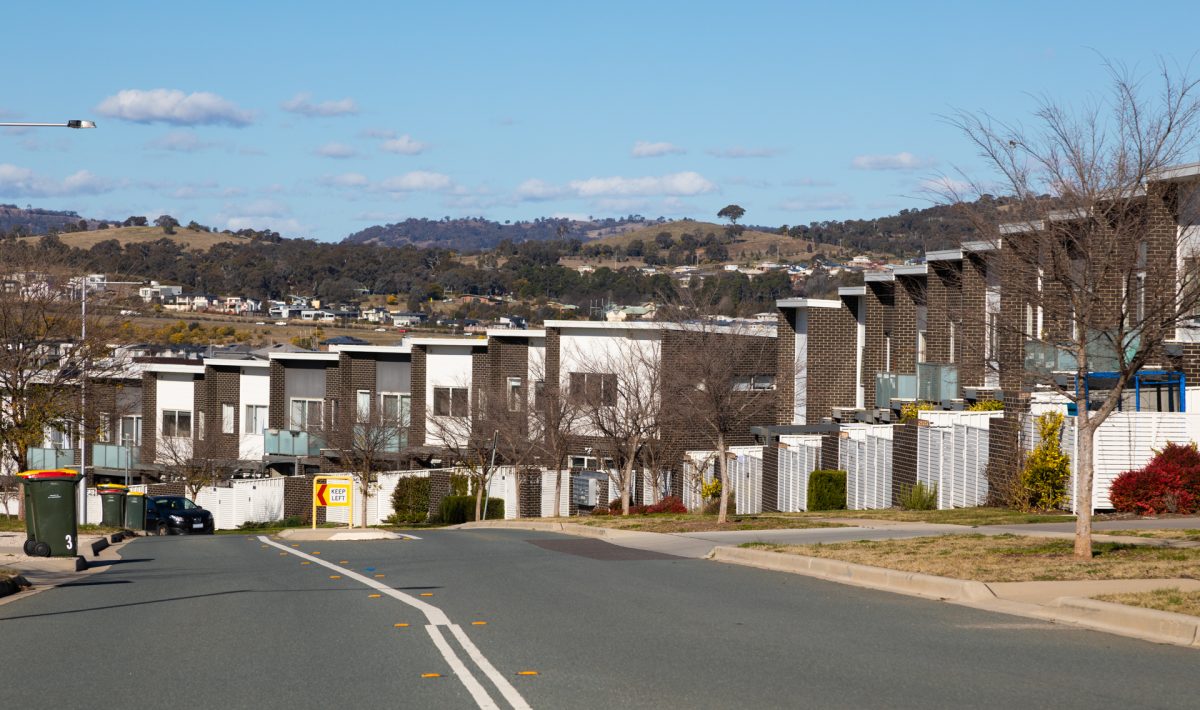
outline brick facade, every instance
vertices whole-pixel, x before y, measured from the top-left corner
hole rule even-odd
[[[896,276],[894,284],[894,321],[891,333],[891,363],[890,372],[902,374],[915,374],[917,361],[918,326],[917,309],[926,306],[926,276]]]
[[[204,390],[203,409],[205,413],[207,442],[204,450],[210,457],[232,460],[239,459],[240,426],[241,422],[240,403],[240,368],[208,365],[205,369],[203,380],[197,382],[197,387]],[[223,416],[222,405],[233,405],[233,428],[231,433],[223,432]]]
[[[808,308],[809,339],[809,355],[806,366],[806,424],[814,424],[832,416],[832,407],[852,407],[856,404],[857,384],[855,380],[857,364],[857,318],[849,306],[843,302],[839,308]]]
[[[892,505],[898,505],[904,489],[914,487],[917,481],[918,435],[919,424],[926,424],[923,422],[910,421],[904,424],[895,426],[893,430],[892,455]]]
[[[777,311],[777,327],[776,350],[777,354],[776,409],[775,423],[784,425],[793,424],[796,381],[795,373],[801,365],[796,362],[796,332],[794,324],[794,309],[780,307]]]
[[[890,282],[867,282],[865,290],[866,308],[866,327],[863,357],[864,398],[866,408],[870,409],[875,407],[876,373],[894,371],[894,365],[889,371],[889,340],[892,334],[893,314],[895,302],[894,291],[894,284]]]
[[[411,349],[411,373],[410,386],[412,394],[411,405],[411,423],[408,440],[410,446],[422,446],[426,443],[427,420],[427,403],[426,399],[427,385],[426,373],[427,355],[427,347],[422,345],[413,345]],[[433,497],[431,492],[431,507]]]

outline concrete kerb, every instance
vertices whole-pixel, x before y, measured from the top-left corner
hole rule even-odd
[[[1200,648],[1200,617],[1161,611],[1079,597],[1061,597],[1052,603],[1060,615],[1092,628],[1109,631],[1116,634],[1133,636],[1157,642]]]
[[[23,599],[51,588],[76,581],[90,574],[106,569],[108,565],[87,566],[80,569],[77,563],[84,557],[28,557],[21,555],[5,559],[0,556],[0,566],[14,568],[33,585],[24,591],[0,598],[0,605]],[[120,550],[132,540],[128,539],[122,542],[108,547],[104,557],[120,557]]]

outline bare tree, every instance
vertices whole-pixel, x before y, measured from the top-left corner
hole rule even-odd
[[[595,442],[600,451],[612,459],[618,470],[609,476],[619,489],[623,515],[629,514],[633,473],[645,447],[658,435],[663,389],[661,346],[658,333],[630,329],[625,337],[609,339],[609,345],[590,351],[578,350],[564,354],[562,361],[573,368],[564,379],[567,393],[580,413],[576,434],[582,439]]]
[[[473,487],[476,500],[475,520],[483,518],[483,496],[498,466],[497,451],[499,436],[497,429],[487,429],[486,417],[478,416],[489,409],[487,402],[479,400],[488,398],[487,390],[481,387],[475,390],[475,401],[472,407],[466,395],[469,390],[465,382],[458,386],[446,388],[447,394],[439,402],[439,394],[435,391],[434,411],[428,419],[429,432],[450,459],[454,465],[464,471]]]
[[[1091,558],[1091,514],[1094,434],[1120,403],[1137,370],[1163,356],[1163,343],[1192,322],[1199,302],[1196,171],[1172,171],[1171,167],[1196,159],[1200,133],[1197,81],[1161,66],[1156,82],[1147,83],[1110,64],[1111,94],[1107,100],[1077,109],[1043,97],[1030,128],[982,114],[962,112],[950,119],[973,143],[994,175],[993,182],[945,180],[946,195],[959,203],[988,194],[1002,194],[1005,225],[997,224],[993,210],[975,209],[976,227],[991,246],[989,253],[1000,271],[1001,293],[1000,345],[1003,388],[1005,366],[1018,373],[1017,387],[1041,385],[1077,404],[1076,557]],[[1090,373],[1102,369],[1116,374],[1103,396],[1085,386]]]
[[[774,333],[760,326],[741,323],[719,324],[692,311],[697,317],[685,318],[666,336],[681,341],[671,351],[677,354],[667,375],[665,391],[671,406],[668,416],[683,417],[700,430],[707,444],[714,451],[721,487],[718,523],[727,522],[729,494],[728,457],[731,441],[740,435],[746,435],[752,425],[770,423],[773,414],[776,362]]]
[[[576,445],[578,438],[575,433],[583,415],[579,402],[574,398],[564,395],[558,383],[551,382],[546,378],[544,361],[535,363],[531,370],[534,391],[529,416],[529,439],[534,445],[536,454],[544,465],[555,472],[555,516],[565,515],[561,509],[562,489],[562,471],[566,469],[568,457]]]
[[[396,398],[385,403],[372,400],[368,406],[364,401],[362,408],[343,407],[338,410],[335,426],[328,430],[310,433],[319,437],[328,454],[354,478],[362,505],[363,514],[359,518],[359,527],[366,527],[366,504],[372,492],[378,489],[378,471],[386,469],[390,463],[397,463],[409,422],[407,414],[400,409],[400,399]]]
[[[199,435],[203,432],[196,431],[194,437],[161,436],[156,443],[157,458],[164,466],[162,479],[182,482],[190,497],[195,499],[203,488],[216,485],[229,479],[233,471],[229,461],[219,457],[215,443],[210,439]]]

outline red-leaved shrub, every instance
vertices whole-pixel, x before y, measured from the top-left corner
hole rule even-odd
[[[1148,515],[1166,513],[1190,513],[1195,511],[1200,498],[1200,453],[1195,444],[1183,445],[1169,443],[1143,468],[1122,473],[1114,481],[1110,490],[1110,500],[1117,511]]]
[[[687,508],[678,497],[668,496],[656,503],[646,507],[646,513],[688,513]]]

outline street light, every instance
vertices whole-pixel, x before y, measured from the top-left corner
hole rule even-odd
[[[61,127],[75,129],[85,129],[96,128],[96,124],[90,120],[85,120],[73,119],[63,123],[20,122],[0,122],[0,127]]]

